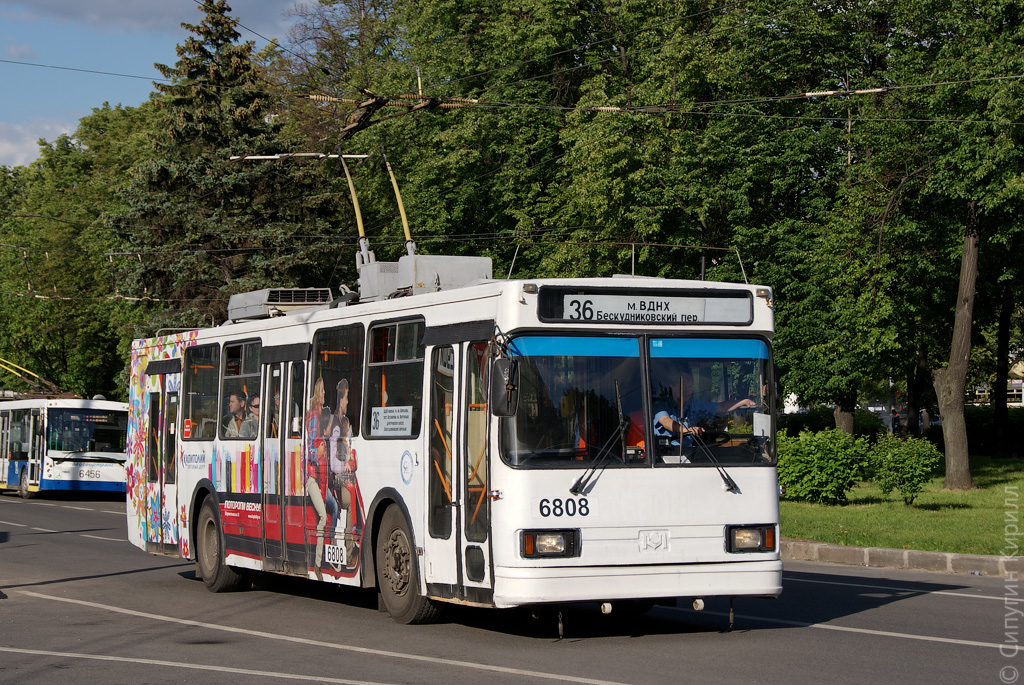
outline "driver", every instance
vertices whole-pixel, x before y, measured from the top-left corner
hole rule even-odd
[[[690,369],[683,369],[680,375],[680,400],[678,405],[671,397],[654,402],[654,433],[656,437],[672,438],[671,446],[692,446],[694,436],[700,437],[705,431],[698,423],[712,419],[717,414],[756,406],[756,402],[749,398],[716,402],[700,400],[693,397],[693,379]]]

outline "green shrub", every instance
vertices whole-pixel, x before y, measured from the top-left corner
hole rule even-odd
[[[871,451],[871,465],[873,472],[873,481],[886,496],[894,490],[898,490],[906,504],[910,505],[921,491],[935,470],[941,459],[941,454],[928,439],[911,437],[904,440],[889,434],[882,434]]]
[[[780,432],[778,436],[778,462],[779,484],[785,487],[785,498],[824,504],[846,504],[848,492],[864,477],[869,464],[869,447],[866,439],[853,437],[837,429],[833,428],[818,432],[803,431],[794,439]]]

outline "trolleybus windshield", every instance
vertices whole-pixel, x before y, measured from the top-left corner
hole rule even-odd
[[[773,428],[770,411],[769,353],[767,344],[759,339],[598,337],[537,335],[516,337],[509,345],[509,355],[518,361],[520,371],[519,404],[515,415],[501,420],[501,454],[511,466],[526,468],[585,468],[600,459],[605,468],[657,465],[766,465],[774,463]],[[641,352],[648,354],[649,378],[643,378]]]
[[[775,455],[770,408],[769,352],[766,342],[755,339],[654,338],[649,340],[652,427],[654,435],[654,451],[657,463],[678,464],[773,464]],[[673,422],[683,425],[683,430],[675,433],[668,425]]]
[[[512,466],[537,467],[583,467],[600,458],[611,468],[644,463],[643,449],[631,449],[625,459],[620,434],[620,417],[642,416],[643,398],[639,339],[626,337],[524,336],[511,341],[509,353],[520,362],[519,408],[515,416],[503,420],[502,455]]]
[[[55,408],[49,410],[48,425],[48,449],[70,452],[95,452],[118,455],[120,461],[124,461],[127,429],[127,412],[76,408]]]

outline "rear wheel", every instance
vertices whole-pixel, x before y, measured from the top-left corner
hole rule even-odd
[[[398,507],[392,504],[385,512],[379,531],[376,547],[376,568],[380,590],[384,605],[395,621],[404,624],[428,623],[436,621],[441,616],[441,610],[433,601],[421,595],[415,553],[405,519]]]
[[[196,558],[197,570],[207,588],[213,592],[221,592],[237,590],[244,584],[245,576],[225,564],[218,511],[212,496],[205,499],[201,508],[196,531]]]

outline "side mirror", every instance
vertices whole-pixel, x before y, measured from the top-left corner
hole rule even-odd
[[[513,416],[517,410],[519,398],[519,383],[520,379],[518,362],[508,358],[499,357],[492,360],[491,367],[490,405],[494,416],[503,417]]]

